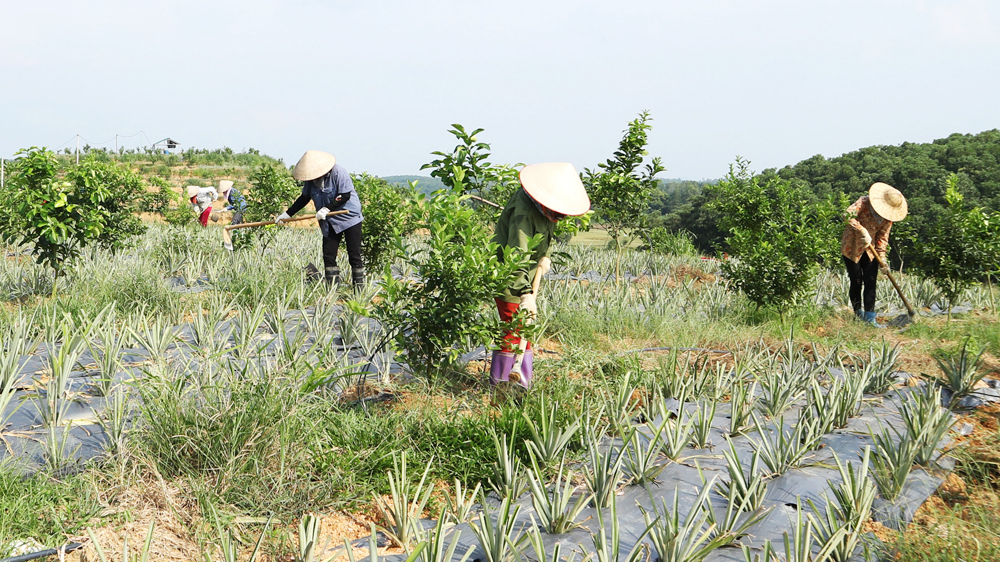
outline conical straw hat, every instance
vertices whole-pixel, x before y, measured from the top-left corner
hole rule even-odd
[[[869,188],[869,200],[873,208],[878,215],[885,219],[894,222],[902,221],[907,215],[908,211],[907,201],[900,191],[885,183],[877,182]]]
[[[199,192],[201,188],[199,186],[191,185],[186,187],[186,192],[189,199],[196,196]]]
[[[293,169],[292,174],[293,178],[298,181],[309,181],[321,177],[330,171],[334,166],[336,162],[335,156],[325,152],[313,150],[308,150],[303,155]]]
[[[220,194],[226,193],[233,188],[234,182],[230,180],[220,180],[219,184],[219,188],[218,190]]]
[[[571,163],[540,163],[524,166],[520,172],[520,181],[526,192],[541,205],[555,212],[569,216],[577,216],[585,214],[590,208],[590,201],[579,175]]]

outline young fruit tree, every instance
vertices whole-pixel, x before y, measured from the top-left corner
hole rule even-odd
[[[242,218],[243,222],[257,222],[272,219],[286,209],[302,190],[292,177],[289,171],[282,166],[269,163],[262,163],[247,177],[250,187],[245,197],[245,207]],[[248,228],[233,232],[239,234],[233,238],[234,248],[248,248],[259,242],[261,252],[265,250],[274,239],[277,233],[277,226],[272,225],[261,228]]]
[[[381,271],[390,263],[397,237],[408,237],[417,227],[420,217],[413,212],[422,208],[418,201],[420,197],[415,190],[416,181],[406,188],[390,184],[384,179],[364,173],[352,175],[352,181],[362,202],[365,219],[362,223],[362,258],[369,271]]]
[[[585,169],[584,184],[593,203],[596,221],[604,225],[615,244],[615,279],[619,279],[624,237],[633,237],[644,233],[648,227],[648,212],[651,197],[657,186],[656,175],[665,170],[659,157],[655,157],[640,170],[647,152],[648,132],[651,128],[649,112],[644,111],[630,123],[612,159],[598,165],[599,170]]]
[[[913,263],[917,271],[931,279],[947,301],[949,322],[951,318],[951,310],[958,302],[963,293],[976,282],[991,273],[997,258],[997,248],[1000,244],[1000,232],[993,217],[987,212],[979,208],[966,209],[963,196],[958,189],[959,177],[953,173],[947,180],[945,199],[947,204],[942,214],[930,224],[922,236],[913,240],[914,252]]]
[[[477,140],[477,135],[485,130],[480,128],[468,133],[461,124],[454,124],[448,132],[455,136],[459,142],[450,153],[439,151],[431,152],[439,158],[423,165],[420,169],[432,169],[431,176],[440,178],[443,183],[458,194],[470,194],[488,200],[502,207],[520,186],[518,169],[523,164],[492,164],[486,160],[490,155],[490,144]],[[488,206],[482,210],[487,219],[491,219],[500,211]]]
[[[725,234],[725,244],[732,259],[722,261],[721,269],[731,288],[741,292],[758,308],[773,307],[781,314],[796,301],[796,297],[810,287],[820,264],[835,262],[833,253],[843,225],[837,221],[837,204],[831,201],[811,201],[810,195],[800,186],[774,176],[763,179],[749,171],[749,161],[738,158],[726,177],[714,185],[706,187],[712,208],[720,215],[720,228]]]
[[[491,241],[492,233],[477,221],[474,210],[462,203],[467,196],[443,193],[422,203],[422,228],[428,229],[430,236],[414,245],[401,237],[397,238],[395,248],[398,256],[413,268],[413,277],[397,279],[388,271],[384,274],[381,298],[374,299],[370,314],[380,321],[394,341],[401,358],[415,374],[424,376],[431,382],[449,372],[463,350],[470,345],[492,345],[500,330],[499,320],[492,305],[495,299],[512,280],[516,270],[528,267],[528,253],[508,248],[501,250]]]
[[[32,147],[18,152],[18,158],[12,162],[10,179],[0,197],[0,237],[7,244],[28,244],[37,262],[54,270],[58,278],[84,248],[93,243],[113,250],[122,247],[128,238],[142,232],[144,228],[132,213],[133,209],[128,200],[135,195],[140,185],[138,178],[128,170],[114,164],[87,160],[60,177],[57,160],[54,153],[43,148]]]
[[[67,178],[75,184],[77,189],[83,194],[100,191],[106,194],[96,203],[104,224],[95,241],[105,249],[118,250],[124,247],[129,240],[144,233],[147,228],[136,214],[141,210],[142,196],[146,191],[142,178],[126,166],[114,162],[88,158],[67,172]]]

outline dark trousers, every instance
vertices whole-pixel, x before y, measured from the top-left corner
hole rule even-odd
[[[878,262],[869,258],[866,251],[856,264],[846,257],[842,256],[846,267],[850,283],[849,292],[849,298],[853,309],[858,310],[862,305],[862,297],[865,312],[874,312],[876,297],[876,282],[879,269]]]
[[[324,236],[322,247],[325,268],[332,268],[337,266],[337,259],[339,248],[342,238],[346,241],[349,262],[353,271],[363,270],[363,264],[361,251],[362,235],[362,226],[360,223],[347,229],[340,233],[334,233],[331,228],[329,236]]]

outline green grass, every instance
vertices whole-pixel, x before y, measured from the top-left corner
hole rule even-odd
[[[0,556],[7,556],[3,549],[10,540],[33,538],[45,546],[58,547],[65,543],[68,536],[83,534],[86,526],[99,516],[102,507],[97,500],[93,482],[85,475],[57,478],[42,474],[27,478],[3,465],[0,469]]]

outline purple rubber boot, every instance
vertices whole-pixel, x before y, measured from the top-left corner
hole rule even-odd
[[[515,364],[515,354],[511,352],[494,351],[492,356],[490,377],[491,382],[494,386],[502,382],[509,382],[509,375]],[[532,352],[529,350],[524,353],[520,371],[521,375],[519,383],[526,388],[531,388],[533,377],[533,359]]]

